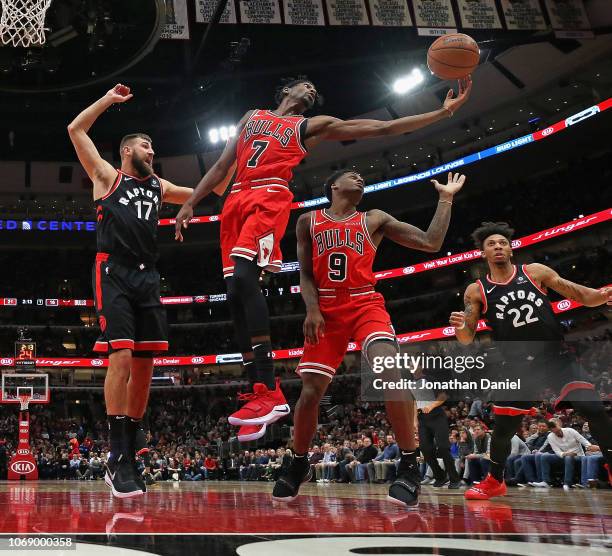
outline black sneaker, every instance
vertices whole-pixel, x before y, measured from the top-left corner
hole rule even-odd
[[[120,498],[128,498],[142,495],[143,491],[136,483],[134,479],[134,472],[132,464],[121,456],[117,462],[108,462],[106,465],[105,482],[111,489],[114,496]]]
[[[461,482],[459,481],[455,481],[457,482],[449,482],[447,489],[460,489],[461,487]]]
[[[433,484],[433,488],[442,488],[448,484],[449,484],[449,480],[445,478],[443,479],[436,479]]]
[[[147,489],[146,487],[146,483],[142,475],[139,473],[137,464],[135,462],[134,464],[134,475],[133,479],[137,486],[141,489],[143,493],[146,493]]]
[[[297,498],[299,489],[302,483],[310,481],[312,477],[312,469],[305,457],[306,466],[302,465],[296,464],[294,459],[285,475],[281,476],[276,482],[273,490],[272,497],[273,500],[283,502],[291,502]]]
[[[415,506],[418,502],[418,497],[420,490],[420,486],[421,478],[417,467],[413,465],[406,470],[399,471],[397,478],[391,485],[389,489],[389,493],[387,499],[392,503],[406,507]]]

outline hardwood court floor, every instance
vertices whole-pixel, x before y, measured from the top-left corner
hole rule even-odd
[[[464,501],[462,490],[454,491],[424,487],[417,508],[405,510],[386,501],[387,487],[383,485],[308,484],[302,487],[299,498],[291,504],[272,503],[271,496],[272,483],[235,482],[159,483],[150,488],[145,496],[128,500],[114,500],[103,481],[39,481],[41,482],[0,483],[0,533],[44,534],[55,533],[71,534],[96,533],[101,534],[142,533],[227,534],[362,534],[399,533],[439,535],[454,534],[586,535],[612,538],[612,490],[573,490],[567,493],[560,489],[509,489],[509,495],[489,501]]]

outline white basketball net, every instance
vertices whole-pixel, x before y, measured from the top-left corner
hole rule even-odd
[[[32,45],[43,45],[46,41],[44,24],[46,12],[51,4],[52,0],[1,0],[2,12],[0,18],[0,40],[3,44],[18,47],[28,47]]]
[[[29,405],[30,399],[31,399],[29,394],[20,394],[19,398],[20,402],[20,407],[21,411],[23,411],[27,410]]]

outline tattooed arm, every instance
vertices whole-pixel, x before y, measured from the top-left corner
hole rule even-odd
[[[530,277],[535,281],[538,286],[551,289],[571,300],[576,301],[588,307],[593,307],[605,304],[612,304],[612,288],[605,287],[598,290],[574,283],[559,276],[557,272],[549,267],[538,263],[534,263],[525,266]]]
[[[464,311],[456,312],[452,312],[450,316],[449,323],[455,327],[455,332],[457,340],[464,345],[470,344],[473,340],[476,333],[478,322],[480,320],[482,309],[482,300],[480,290],[477,283],[472,283],[467,288],[464,294]]]
[[[436,211],[426,232],[412,225],[399,221],[390,215],[380,210],[369,211],[368,216],[374,219],[376,230],[375,241],[386,237],[402,246],[428,252],[435,252],[439,251],[443,243],[450,222],[452,202],[455,194],[462,188],[466,178],[464,175],[448,173],[448,184],[441,184],[436,180],[432,180],[440,197]]]

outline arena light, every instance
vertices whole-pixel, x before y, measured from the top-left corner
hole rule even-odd
[[[221,141],[226,142],[228,139],[236,136],[236,126],[232,125],[226,126],[225,125],[217,128],[211,128],[209,131],[209,139],[211,143],[215,144]]]
[[[396,80],[393,85],[393,91],[397,94],[404,94],[413,89],[418,85],[424,81],[424,75],[418,68],[414,68],[411,73]]]

